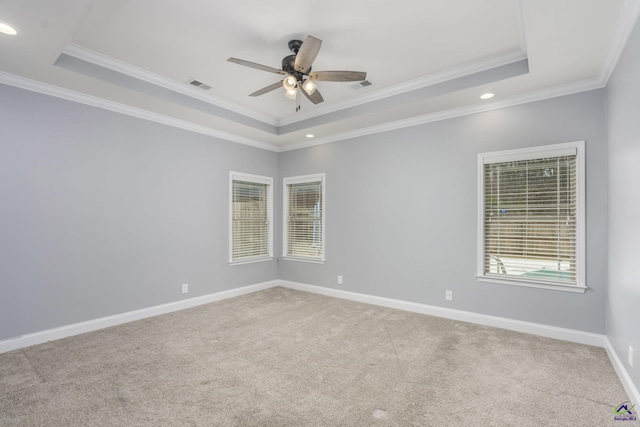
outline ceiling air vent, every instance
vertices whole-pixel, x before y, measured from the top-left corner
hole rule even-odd
[[[204,90],[208,90],[212,88],[213,87],[197,80],[193,79],[192,79],[187,82],[187,83],[191,85],[199,88]]]
[[[351,85],[349,86],[353,89],[360,89],[369,86],[373,85],[372,84],[370,81],[366,80],[359,82]]]

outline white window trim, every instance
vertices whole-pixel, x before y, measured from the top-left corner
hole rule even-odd
[[[535,147],[478,154],[477,178],[478,190],[477,231],[478,235],[477,262],[477,277],[480,282],[485,282],[580,293],[584,293],[587,289],[586,282],[586,245],[585,240],[586,232],[585,215],[586,211],[585,196],[586,177],[585,172],[585,141],[576,141],[565,143]],[[514,160],[523,160],[549,156],[559,156],[565,154],[572,154],[576,151],[576,195],[577,199],[576,228],[576,259],[577,263],[576,280],[576,285],[566,285],[547,282],[530,278],[526,279],[520,279],[512,277],[506,278],[485,275],[484,268],[484,167],[485,163],[496,163]]]
[[[282,259],[286,260],[303,262],[321,264],[325,263],[326,220],[326,204],[325,177],[324,173],[313,174],[283,178],[283,210],[282,214],[283,220],[283,235],[282,246],[283,254]],[[322,194],[322,228],[321,257],[293,256],[287,254],[288,250],[287,244],[288,240],[288,194],[287,185],[292,184],[310,183],[311,182],[320,182]]]
[[[269,261],[273,259],[273,194],[273,178],[269,177],[244,173],[231,171],[229,173],[229,192],[228,207],[229,211],[228,220],[228,243],[229,265],[233,266],[258,262]],[[245,258],[238,260],[233,259],[233,181],[239,181],[250,182],[268,185],[268,193],[267,197],[269,221],[268,237],[269,241],[268,250],[268,255]]]

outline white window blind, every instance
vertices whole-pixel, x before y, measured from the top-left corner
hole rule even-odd
[[[323,261],[324,257],[324,174],[299,177],[285,178],[284,183],[285,190],[284,201],[285,206],[284,231],[284,257]]]
[[[231,172],[231,184],[230,223],[230,262],[238,262],[264,259],[272,256],[272,178]]]
[[[555,149],[530,150],[525,153],[511,152],[493,156],[485,155],[482,160],[482,199],[481,212],[482,242],[480,266],[480,275],[485,278],[504,279],[554,286],[566,286],[583,287],[583,251],[580,246],[583,210],[579,172],[580,163],[577,146],[563,145]]]

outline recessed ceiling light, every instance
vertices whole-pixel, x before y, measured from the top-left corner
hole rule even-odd
[[[481,96],[480,98],[484,100],[492,98],[495,95],[492,93],[486,93],[482,95]]]
[[[308,134],[307,133],[306,138],[314,138],[315,135],[313,134]]]
[[[2,33],[8,35],[15,35],[18,33],[17,29],[10,25],[5,23],[0,22],[0,33]]]

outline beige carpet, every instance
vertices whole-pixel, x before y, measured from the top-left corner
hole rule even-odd
[[[0,426],[546,426],[615,426],[613,407],[628,399],[603,349],[284,289],[273,289],[28,348],[0,355]]]

